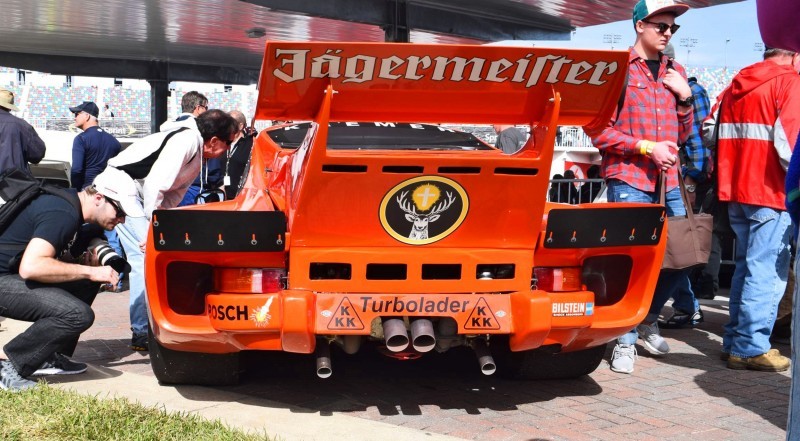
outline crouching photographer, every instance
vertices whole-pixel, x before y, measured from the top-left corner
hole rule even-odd
[[[78,374],[86,371],[87,365],[69,360],[81,334],[93,324],[94,316],[91,306],[101,284],[116,284],[121,263],[106,251],[103,243],[86,239],[84,224],[94,225],[96,229],[110,230],[126,218],[145,215],[136,199],[137,191],[131,179],[121,179],[118,170],[108,169],[95,178],[94,185],[81,191],[64,190],[64,194],[41,193],[25,206],[0,234],[0,316],[33,323],[30,327],[7,343],[3,348],[8,360],[0,361],[0,388],[15,391],[31,388],[37,383],[30,378],[41,375]],[[90,251],[75,261],[68,261],[83,240]]]

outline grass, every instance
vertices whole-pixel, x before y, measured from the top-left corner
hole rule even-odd
[[[240,441],[271,440],[265,435],[254,435],[229,428],[218,420],[208,421],[194,414],[182,413],[168,413],[161,409],[134,404],[123,398],[100,399],[40,384],[31,390],[15,393],[0,391],[0,439],[11,441],[70,441],[99,440],[152,441],[187,440]]]

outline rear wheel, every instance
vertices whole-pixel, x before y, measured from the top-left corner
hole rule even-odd
[[[159,344],[150,329],[148,344],[152,370],[161,384],[188,384],[212,386],[238,385],[240,372],[239,367],[239,353],[223,354],[212,354],[178,351],[169,349]]]
[[[549,348],[539,348],[532,350],[517,352],[512,352],[507,349],[498,357],[498,373],[504,376],[517,379],[530,380],[564,379],[575,378],[589,374],[597,368],[605,355],[606,345],[604,345],[567,353],[555,353]]]

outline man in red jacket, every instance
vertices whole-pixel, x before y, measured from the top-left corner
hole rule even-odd
[[[788,50],[768,48],[762,61],[742,69],[719,99],[719,127],[717,147],[719,199],[727,202],[731,226],[736,236],[736,267],[730,289],[730,319],[724,330],[722,356],[730,369],[748,369],[766,371],[785,371],[791,362],[770,346],[769,337],[776,318],[777,307],[786,287],[790,258],[791,221],[784,204],[786,171],[800,127],[800,55]]]

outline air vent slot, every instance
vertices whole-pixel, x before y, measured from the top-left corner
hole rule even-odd
[[[367,264],[366,277],[369,280],[407,280],[407,266],[404,264]]]
[[[476,278],[482,280],[505,279],[513,279],[515,275],[515,264],[479,264],[476,268]]]
[[[479,174],[482,168],[478,167],[462,167],[447,166],[443,167],[439,167],[437,171],[441,174]]]
[[[385,173],[410,174],[422,174],[424,171],[424,167],[420,166],[384,166],[381,170]]]
[[[422,280],[461,280],[461,270],[462,268],[460,264],[422,264]]]
[[[499,167],[495,169],[495,174],[510,175],[530,176],[534,176],[538,174],[538,168],[528,168],[506,167]]]
[[[352,272],[351,269],[351,265],[347,263],[327,263],[313,262],[310,264],[309,277],[312,280],[350,280]]]
[[[367,171],[367,165],[347,165],[329,164],[325,164],[321,167],[323,172],[344,173],[363,173]]]

